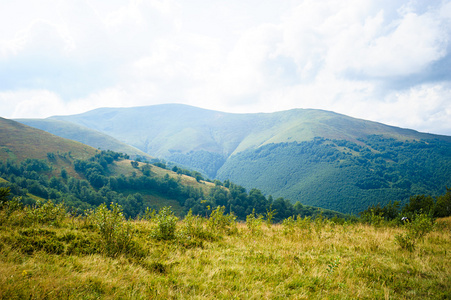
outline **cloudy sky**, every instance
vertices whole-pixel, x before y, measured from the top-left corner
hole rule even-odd
[[[451,135],[451,0],[282,0],[107,0],[0,0],[0,116],[8,118],[33,117],[80,113],[99,107],[121,107],[173,103],[180,103],[229,112],[269,112],[297,108],[314,108],[330,110],[356,117],[427,132]]]

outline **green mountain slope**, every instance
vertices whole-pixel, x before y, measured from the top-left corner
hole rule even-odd
[[[119,191],[106,196],[106,191],[96,191],[94,178],[128,178],[134,176],[142,176],[140,169],[133,168],[129,159],[123,159],[109,163],[106,167],[101,166],[92,158],[105,156],[98,150],[84,144],[54,135],[42,130],[37,129],[12,120],[0,118],[0,173],[2,186],[10,186],[15,195],[23,197],[26,203],[39,199],[44,200],[63,201],[71,207],[81,210],[97,205],[104,201],[108,204],[112,201],[121,202],[129,212],[134,212],[133,203],[129,204],[130,201],[138,191],[132,189]],[[140,190],[140,196],[145,205],[153,207],[160,207],[164,205],[171,205],[176,212],[181,212],[182,208],[177,201],[164,193],[153,190]],[[214,185],[209,183],[201,184],[189,176],[184,176],[180,179],[181,185],[201,190],[207,194]],[[154,166],[148,166],[148,169],[156,180],[162,180],[166,175],[169,180],[177,178],[177,173]],[[85,162],[93,165],[94,175],[79,169],[80,162]],[[98,135],[103,139],[103,134]]]
[[[156,165],[128,160],[127,155],[110,151],[100,151],[86,145],[56,136],[41,130],[10,120],[0,119],[0,187],[9,187],[14,196],[20,196],[25,204],[34,205],[36,201],[52,200],[57,203],[63,203],[72,210],[79,213],[102,204],[116,203],[122,206],[127,217],[135,217],[144,215],[147,208],[158,209],[164,206],[170,206],[180,217],[190,210],[195,214],[206,215],[219,205],[226,207],[227,213],[232,212],[241,220],[254,211],[258,214],[263,214],[269,209],[276,209],[278,213],[274,220],[279,220],[295,215],[309,216],[318,214],[320,210],[315,207],[295,205],[280,197],[276,199],[266,197],[256,188],[248,192],[242,187],[233,183],[209,182],[203,180],[199,173],[181,169],[168,170],[163,162]],[[324,216],[331,217],[344,215],[330,210],[321,210]]]
[[[358,119],[327,111],[298,109],[273,113],[245,114],[235,114],[212,111],[184,105],[172,104],[133,108],[104,108],[77,115],[51,118],[85,126],[112,136],[151,155],[167,159],[202,172],[211,178],[229,179],[248,188],[257,187],[267,194],[284,197],[307,204],[348,212],[358,212],[375,203],[384,204],[391,200],[405,201],[410,195],[421,193],[436,195],[444,193],[446,186],[451,186],[451,137],[428,134]]]
[[[297,200],[305,204],[324,207],[335,210],[355,213],[361,211],[370,205],[378,203],[385,204],[392,200],[406,201],[411,195],[422,194],[438,195],[451,185],[451,144],[438,140],[418,141],[406,141],[402,142],[379,136],[370,136],[359,141],[360,144],[339,140],[316,139],[308,142],[271,144],[239,153],[231,157],[220,170],[218,174],[218,179],[231,178],[244,186],[251,184],[269,194]]]
[[[152,157],[140,150],[126,144],[110,136],[95,130],[76,124],[62,121],[49,119],[16,119],[15,121],[19,122],[32,127],[40,129],[58,136],[79,142],[101,150],[109,150],[122,153],[125,153],[132,157],[142,157],[150,160]]]
[[[0,117],[0,144],[1,148],[0,155],[0,159],[9,159],[7,158],[23,160],[27,158],[31,158],[42,159],[47,158],[47,153],[52,152],[57,152],[64,153],[71,152],[75,158],[87,158],[94,155],[96,153],[96,149],[78,142],[73,141],[68,139],[64,139],[60,137],[20,123],[12,120],[5,119]]]
[[[52,158],[53,170],[56,175],[62,169],[66,169],[67,172],[73,176],[77,176],[72,164],[75,159],[87,159],[95,155],[97,150],[91,147],[78,142],[63,138],[32,127],[27,126],[16,121],[0,118],[0,161],[13,160],[21,162],[27,159],[48,159],[50,154]]]

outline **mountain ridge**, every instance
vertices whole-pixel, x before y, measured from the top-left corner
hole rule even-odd
[[[247,188],[257,187],[267,194],[288,198],[305,204],[319,206],[345,212],[357,212],[378,201],[384,204],[391,200],[405,201],[412,193],[439,194],[444,192],[445,187],[451,185],[451,176],[445,166],[451,167],[451,137],[425,133],[355,118],[325,110],[295,109],[271,113],[242,114],[228,113],[177,104],[158,105],[133,108],[101,108],[81,114],[69,116],[57,116],[49,118],[81,125],[100,131],[149,154],[198,171],[214,179],[224,180],[229,179]],[[358,204],[350,205],[351,201]]]
[[[314,216],[320,213],[328,217],[345,217],[339,212],[299,204],[295,205],[280,197],[274,200],[270,197],[266,198],[258,189],[251,189],[248,194],[245,188],[233,183],[205,180],[199,173],[180,168],[170,168],[163,162],[148,163],[128,160],[128,155],[111,151],[101,151],[74,141],[57,136],[12,120],[0,119],[0,187],[8,187],[14,196],[22,197],[23,203],[32,206],[38,201],[43,203],[49,200],[64,204],[75,213],[80,214],[84,211],[108,203],[114,203],[122,206],[127,217],[135,218],[144,215],[150,209],[160,209],[165,206],[170,206],[181,217],[190,211],[197,215],[205,215],[220,206],[229,213],[233,212],[239,220],[245,220],[247,215],[253,213],[262,214],[272,207],[280,212],[273,220],[279,220],[295,215]]]
[[[56,116],[51,119],[68,121],[94,129],[104,133],[154,156],[178,162],[175,156],[191,152],[204,151],[216,154],[218,160],[225,160],[238,153],[250,148],[255,148],[272,143],[309,141],[316,137],[321,137],[333,139],[342,139],[358,143],[358,139],[376,133],[388,137],[402,140],[409,139],[427,139],[436,138],[451,142],[451,137],[424,133],[409,129],[386,125],[381,123],[354,118],[326,110],[306,109],[294,109],[271,113],[229,113],[199,108],[182,104],[163,104],[159,105],[128,108],[100,108],[81,114],[70,116]],[[196,169],[211,177],[215,177],[218,170],[211,172],[197,168]]]

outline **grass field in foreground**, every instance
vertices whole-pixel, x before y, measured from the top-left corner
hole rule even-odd
[[[262,220],[251,218],[245,223],[214,224],[203,218],[192,217],[175,223],[175,235],[169,239],[155,238],[162,219],[154,216],[149,220],[126,221],[118,218],[112,224],[112,239],[108,240],[108,232],[92,218],[64,217],[58,222],[41,222],[46,217],[27,210],[15,211],[9,214],[5,209],[0,212],[0,299],[296,299],[449,299],[451,295],[451,219],[442,219],[434,225],[434,229],[418,240],[411,251],[401,248],[394,236],[407,233],[406,228],[386,225],[372,226],[359,223],[338,225],[328,220],[302,220],[267,226]],[[124,235],[128,238],[123,240],[127,247],[118,246]],[[124,251],[113,252],[114,246]],[[168,221],[171,215],[162,220]]]

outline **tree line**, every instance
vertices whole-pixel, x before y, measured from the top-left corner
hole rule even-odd
[[[20,162],[9,160],[5,162],[0,162],[0,177],[8,181],[0,184],[0,186],[9,187],[12,195],[22,197],[22,203],[32,205],[35,201],[29,194],[45,199],[49,199],[57,203],[63,203],[72,211],[79,214],[87,209],[91,209],[103,204],[116,203],[122,206],[125,216],[132,218],[143,215],[147,207],[154,208],[145,196],[150,192],[168,199],[177,201],[181,208],[180,214],[184,215],[190,210],[197,215],[206,215],[219,206],[224,206],[226,213],[233,213],[240,220],[245,220],[250,213],[263,214],[272,210],[275,214],[274,221],[279,221],[293,215],[314,216],[322,212],[324,216],[332,217],[340,214],[335,212],[302,205],[298,202],[293,204],[288,200],[281,197],[275,199],[271,196],[265,196],[259,189],[252,189],[248,192],[245,188],[227,180],[223,182],[215,180],[215,186],[206,194],[199,188],[183,185],[179,177],[172,177],[167,174],[163,177],[159,177],[151,172],[151,165],[145,163],[140,169],[136,163],[131,165],[137,169],[133,176],[114,175],[109,168],[116,162],[128,158],[126,155],[109,151],[102,151],[87,160],[73,160],[73,166],[82,179],[69,176],[66,170],[62,169],[58,177],[51,175],[53,168],[51,161],[55,158],[48,154],[48,160],[30,159]],[[204,179],[198,172],[186,170],[175,166],[172,170],[178,174],[186,174],[193,177],[199,182]],[[157,166],[166,167],[165,163],[155,162]]]

